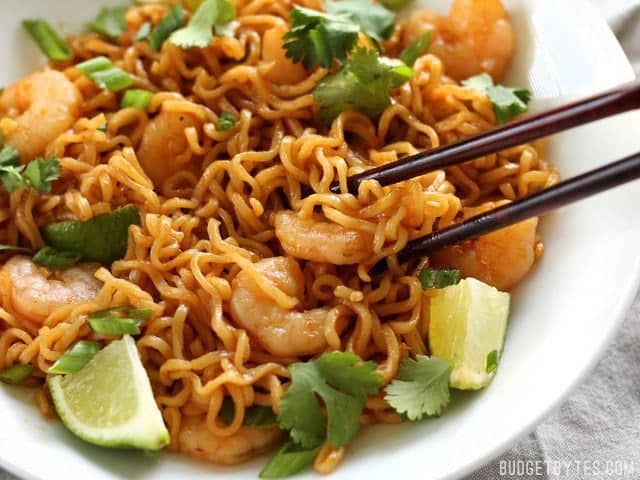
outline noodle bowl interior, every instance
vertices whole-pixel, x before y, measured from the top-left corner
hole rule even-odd
[[[289,450],[309,452],[307,463],[323,474],[334,470],[348,451],[347,442],[361,424],[394,424],[435,414],[427,409],[416,417],[387,387],[395,382],[412,383],[410,367],[436,358],[432,335],[433,300],[458,282],[428,287],[425,277],[443,278],[453,271],[506,292],[516,286],[544,252],[534,219],[402,265],[395,256],[412,240],[553,185],[560,177],[539,145],[527,144],[390,186],[365,181],[354,196],[346,190],[348,176],[474,135],[505,121],[492,92],[500,87],[525,104],[517,90],[499,86],[518,40],[500,0],[455,0],[448,16],[417,9],[401,21],[385,8],[394,25],[384,31],[363,21],[357,8],[341,14],[339,4],[374,6],[367,0],[235,0],[224,28],[216,25],[208,45],[186,47],[177,41],[207,7],[225,4],[224,0],[148,2],[122,10],[123,25],[115,36],[99,30],[65,39],[72,58],[51,60],[48,67],[19,80],[0,95],[0,128],[4,139],[0,159],[0,243],[8,246],[0,261],[0,370],[7,373],[17,366],[33,367],[21,382],[37,389],[36,401],[43,415],[65,417],[47,389],[53,366],[81,340],[104,347],[131,333],[169,436],[167,449],[218,464],[238,464],[287,442]],[[291,42],[322,26],[354,40],[342,59],[337,51],[328,64],[312,59],[314,42],[300,42],[307,50],[296,58]],[[327,396],[337,391],[355,411],[355,428],[338,443]],[[315,430],[287,411],[301,406],[305,391],[320,407],[322,427]],[[152,35],[178,8],[181,12],[170,36]],[[106,311],[111,329],[133,319],[138,332],[99,330]],[[352,87],[364,65],[377,69],[370,83]],[[363,384],[352,391],[337,378],[341,368]],[[110,75],[96,76],[96,59],[108,59]],[[325,387],[295,376],[312,370]],[[374,277],[369,270],[380,261],[386,261],[386,273]],[[126,89],[112,86],[120,71],[128,81]],[[451,354],[444,379],[457,365],[458,354]],[[313,25],[306,9],[325,15]],[[494,82],[484,90],[469,77]],[[354,89],[342,100],[338,87]],[[269,416],[269,422],[256,420],[256,412]],[[342,193],[330,193],[333,183],[340,184]],[[84,238],[73,232],[90,225]],[[299,11],[309,23],[299,27]],[[136,220],[123,221],[133,211]]]

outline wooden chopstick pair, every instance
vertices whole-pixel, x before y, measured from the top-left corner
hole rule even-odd
[[[395,162],[365,171],[348,179],[349,193],[356,194],[361,183],[367,180],[375,180],[384,186],[400,182],[440,169],[458,164],[582,125],[640,108],[640,82],[634,82],[619,88],[524,119],[434,150],[407,157]],[[562,182],[550,188],[469,219],[459,224],[411,241],[398,255],[398,260],[402,263],[425,256],[437,250],[463,242],[558,208],[634,180],[640,177],[640,152],[623,159]],[[386,261],[382,260],[373,270],[380,271],[386,267]],[[333,185],[331,189],[334,193],[340,193],[340,185]]]

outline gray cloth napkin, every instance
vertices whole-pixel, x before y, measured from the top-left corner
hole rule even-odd
[[[469,476],[467,480],[525,479],[558,480],[592,480],[600,479],[633,480],[640,479],[640,362],[640,294],[629,313],[617,339],[586,383],[582,385],[558,411],[537,427],[535,431],[508,452]],[[620,40],[634,66],[636,73],[640,75],[640,0],[592,0],[602,11]],[[18,480],[14,476],[0,470],[0,480]]]

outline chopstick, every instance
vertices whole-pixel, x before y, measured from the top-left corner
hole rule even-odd
[[[567,205],[640,178],[640,152],[623,159],[596,169],[559,183],[554,186],[532,195],[471,218],[459,224],[430,234],[409,242],[405,248],[398,253],[398,261],[402,263],[425,256],[433,252],[474,238]],[[387,262],[383,259],[372,268],[372,273],[378,273],[384,270]]]
[[[604,93],[527,118],[503,126],[452,144],[404,158],[398,161],[368,170],[348,178],[347,185],[349,192],[356,195],[360,184],[367,180],[377,180],[383,187],[403,181],[440,169],[468,161],[556,133],[635,109],[640,107],[640,80]],[[331,186],[332,193],[341,193],[339,184],[335,183]]]

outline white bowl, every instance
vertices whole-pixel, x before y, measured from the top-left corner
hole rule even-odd
[[[561,402],[595,364],[616,331],[637,289],[640,269],[640,222],[636,222],[640,185],[627,186],[549,215],[542,226],[547,252],[530,277],[516,292],[506,346],[497,377],[487,391],[471,394],[455,394],[452,404],[442,417],[417,424],[363,428],[335,474],[335,478],[393,478],[419,472],[422,479],[460,478],[512,445]],[[578,0],[513,0],[507,2],[517,29],[518,48],[509,83],[530,85],[535,93],[537,109],[633,80],[633,72],[610,30],[589,2]],[[59,422],[45,422],[32,404],[33,392],[1,386],[0,397],[0,465],[24,477],[40,479],[169,479],[256,478],[264,458],[236,468],[220,468],[166,454],[156,463],[139,453],[104,450],[82,443],[66,431]],[[0,44],[4,45],[0,84],[8,84],[41,65],[44,60],[20,28],[20,19],[43,16],[61,29],[76,30],[93,17],[101,4],[122,4],[121,0],[90,2],[83,0],[21,0],[6,8],[0,19]],[[640,114],[631,113],[557,136],[551,141],[549,154],[565,178],[640,150]],[[447,1],[427,2],[446,9]]]

